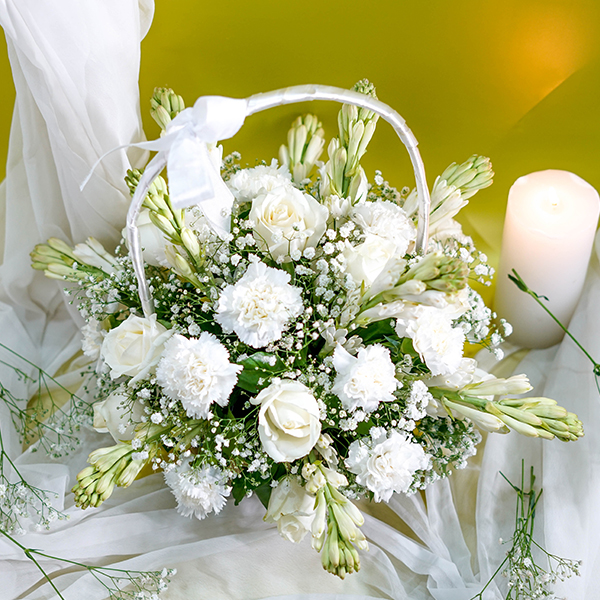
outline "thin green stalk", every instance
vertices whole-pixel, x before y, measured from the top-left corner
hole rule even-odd
[[[511,545],[503,561],[479,593],[470,600],[483,600],[483,594],[500,573],[508,577],[508,585],[505,600],[524,600],[528,598],[545,598],[557,600],[550,586],[558,581],[579,573],[580,562],[565,559],[549,553],[533,539],[536,508],[542,493],[534,490],[535,475],[531,467],[529,489],[525,492],[525,472],[524,461],[522,461],[520,487],[515,485],[500,473],[516,493],[517,497],[515,512],[515,531],[510,541]],[[536,563],[531,548],[539,549],[549,564],[545,568]]]
[[[134,586],[134,592],[144,590],[152,592],[158,592],[166,585],[164,580],[169,581],[168,577],[175,575],[175,570],[167,570],[166,574],[153,571],[148,572],[114,568],[115,567],[96,567],[65,558],[47,554],[38,550],[26,547],[6,532],[0,529],[0,533],[21,549],[27,558],[31,560],[43,575],[60,599],[66,600],[44,569],[36,559],[36,556],[41,557],[75,566],[86,570],[108,591],[111,598],[120,599],[139,597],[130,591],[125,592],[120,588],[121,581],[126,580]],[[138,581],[138,577],[150,577],[150,584],[153,588],[147,588],[148,582]],[[103,581],[100,577],[105,577],[108,581]]]
[[[17,540],[1,529],[0,530],[0,534],[2,534],[23,551],[26,556],[31,560],[40,571],[53,589],[62,600],[65,600],[60,592],[43,568],[38,562],[33,555],[37,551],[27,548],[18,542]]]
[[[514,268],[512,271],[513,275],[509,274],[508,277],[519,289],[532,297],[574,342],[591,362],[594,366],[594,373],[596,376],[600,376],[600,366],[586,350],[553,313],[548,308],[541,300],[542,298],[548,301],[547,297],[538,294],[529,288]]]

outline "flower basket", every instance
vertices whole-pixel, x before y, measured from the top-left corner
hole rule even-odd
[[[461,165],[453,164],[436,180],[430,197],[416,140],[399,114],[376,98],[374,86],[362,80],[352,91],[317,85],[293,87],[243,99],[201,97],[190,110],[171,90],[157,90],[152,101],[153,115],[165,131],[159,140],[138,145],[158,152],[143,172],[129,172],[126,179],[133,196],[127,219],[127,251],[107,252],[94,238],[73,248],[54,238],[35,248],[33,265],[52,277],[67,280],[85,319],[84,350],[95,363],[94,427],[112,434],[117,445],[93,451],[73,490],[81,508],[100,505],[119,486],[130,486],[145,466],[162,471],[183,516],[202,518],[220,511],[226,502],[257,494],[283,537],[299,543],[308,533],[325,569],[342,578],[360,568],[359,550],[369,546],[360,529],[364,519],[352,501],[360,497],[386,502],[395,493],[414,493],[464,465],[480,439],[478,428],[503,433],[513,429],[525,435],[570,441],[584,434],[578,418],[547,398],[514,398],[532,388],[524,375],[501,380],[484,372],[462,352],[467,341],[494,348],[503,340],[480,296],[469,287],[469,277],[486,283],[493,271],[453,218],[477,191],[491,184],[493,174],[487,158],[473,156]],[[339,133],[327,146],[328,161],[318,160],[326,143],[319,118],[308,114],[295,120],[276,161],[242,169],[235,153],[224,159],[218,141],[235,135],[247,116],[275,106],[310,100],[341,101]],[[390,123],[409,152],[417,188],[394,189],[378,171],[371,185],[360,163],[380,116]],[[166,165],[169,185],[159,176]]]

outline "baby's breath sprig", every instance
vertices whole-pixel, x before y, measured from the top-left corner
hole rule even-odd
[[[77,433],[82,425],[91,419],[91,405],[61,384],[56,379],[24,357],[0,342],[0,347],[27,368],[35,370],[31,376],[13,364],[1,360],[0,364],[13,370],[19,378],[29,383],[36,391],[30,400],[17,398],[11,391],[0,382],[0,398],[8,408],[14,426],[23,444],[29,446],[36,444],[31,451],[35,451],[41,446],[52,458],[59,458],[73,451],[79,443]]]
[[[25,530],[26,522],[33,522],[35,527],[48,529],[51,523],[60,520],[64,520],[68,517],[52,505],[52,499],[56,499],[56,493],[41,489],[28,483],[24,478],[18,468],[5,450],[1,433],[0,435],[0,533],[7,535],[11,533],[22,534]]]
[[[239,152],[235,151],[230,154],[224,157],[222,161],[221,171],[221,175],[224,181],[228,181],[231,177],[241,169],[240,163],[241,159],[241,155]]]
[[[506,557],[479,593],[470,600],[483,600],[483,594],[499,574],[508,578],[508,588],[506,600],[525,600],[546,598],[557,600],[550,587],[558,581],[562,581],[574,575],[579,576],[581,562],[562,558],[548,552],[533,539],[535,512],[543,490],[536,492],[534,488],[535,479],[533,466],[530,472],[529,490],[525,492],[525,468],[522,460],[520,486],[513,485],[504,474],[500,473],[517,494],[515,525],[515,531],[511,539],[504,543],[513,542],[506,554]],[[537,563],[533,553],[536,550],[542,553],[547,561],[546,569]]]
[[[50,576],[40,563],[39,558],[43,558],[59,562],[76,567],[80,570],[86,571],[103,586],[108,594],[108,600],[158,600],[160,593],[166,590],[171,579],[176,573],[176,569],[169,569],[165,568],[160,571],[142,571],[109,567],[100,567],[86,564],[68,559],[47,554],[39,550],[26,547],[8,533],[0,529],[0,533],[20,549],[28,559],[32,561],[60,599],[65,600],[57,585],[57,578]]]

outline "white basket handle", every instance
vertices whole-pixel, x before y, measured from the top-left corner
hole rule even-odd
[[[418,198],[418,224],[416,242],[416,252],[423,253],[427,248],[430,204],[430,196],[426,181],[424,166],[418,148],[418,142],[400,115],[385,103],[366,95],[357,92],[329,86],[317,85],[301,85],[254,95],[246,99],[246,116],[280,105],[316,100],[328,100],[357,106],[374,112],[390,123],[408,151],[414,171]],[[139,294],[144,314],[147,318],[154,313],[153,303],[145,276],[144,266],[137,224],[137,219],[144,199],[151,184],[167,164],[168,153],[160,150],[147,166],[138,184],[127,215],[127,235],[132,262],[137,277]]]

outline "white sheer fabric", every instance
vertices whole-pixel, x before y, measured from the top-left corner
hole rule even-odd
[[[583,578],[569,581],[560,591],[573,599],[596,599],[600,567],[597,563],[599,519],[594,503],[599,491],[597,426],[600,422],[599,401],[591,368],[568,339],[559,348],[531,353],[522,365],[542,391],[579,414],[587,428],[587,436],[577,444],[545,443],[516,436],[490,436],[484,451],[450,481],[441,481],[427,490],[424,498],[395,496],[388,506],[361,506],[367,514],[364,530],[372,549],[362,555],[363,569],[343,582],[324,572],[308,540],[295,546],[281,539],[274,528],[261,521],[265,511],[254,497],[203,521],[185,519],[176,513],[174,499],[157,473],[124,490],[118,489],[101,508],[82,511],[74,507],[69,491],[90,450],[106,444],[106,437],[87,431],[79,452],[60,464],[20,448],[4,406],[0,404],[2,437],[23,474],[39,487],[56,491],[71,520],[55,524],[49,532],[29,532],[19,539],[25,546],[77,561],[143,570],[175,566],[179,571],[163,598],[167,600],[227,599],[352,600],[371,598],[457,600],[471,599],[503,559],[505,550],[497,541],[512,534],[515,496],[498,471],[517,482],[522,458],[534,465],[546,492],[538,523],[540,538],[555,554],[584,559]],[[17,92],[7,178],[1,189],[6,205],[4,249],[0,289],[0,340],[52,373],[79,347],[76,317],[65,302],[59,285],[30,270],[28,253],[35,244],[53,235],[74,242],[93,235],[109,245],[117,240],[129,199],[122,179],[127,168],[141,158],[136,151],[115,153],[104,161],[83,193],[78,188],[94,161],[108,149],[142,138],[138,105],[139,41],[149,26],[153,8],[150,1],[108,0],[98,3],[64,0],[44,9],[38,0],[0,0],[0,22],[6,32]],[[48,599],[56,597],[33,563],[14,544],[0,538],[0,596],[9,599]],[[594,311],[600,300],[600,269],[595,258],[581,303],[571,327],[591,353],[600,356],[600,323]],[[39,559],[67,599],[103,600],[108,593],[90,574],[65,568],[64,564],[51,559]],[[9,369],[0,370],[3,384],[25,397],[29,390]],[[500,592],[492,585],[485,598],[500,599]]]

